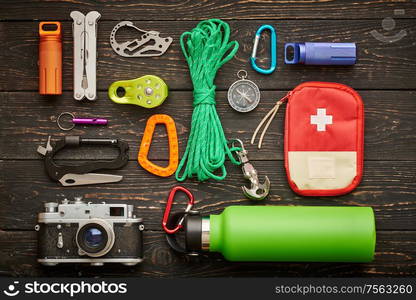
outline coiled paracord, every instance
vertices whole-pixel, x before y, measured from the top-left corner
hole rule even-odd
[[[233,157],[232,152],[236,150],[228,145],[215,105],[215,88],[214,82],[216,74],[220,67],[233,58],[238,49],[239,45],[237,41],[229,41],[230,35],[230,26],[225,22],[218,19],[211,19],[200,22],[191,32],[185,32],[181,35],[180,42],[183,53],[187,61],[194,89],[193,95],[194,99],[190,134],[185,152],[176,171],[176,178],[179,182],[189,178],[196,177],[198,181],[204,181],[210,178],[221,180],[225,178],[227,174],[224,164],[227,155],[233,164],[239,165],[241,163]],[[220,174],[215,174],[217,168],[221,170]]]

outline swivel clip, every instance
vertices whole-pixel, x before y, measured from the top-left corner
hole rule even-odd
[[[273,26],[269,25],[263,25],[258,28],[258,29],[255,35],[253,48],[251,58],[250,57],[252,68],[256,71],[263,74],[270,74],[275,71],[277,63],[277,57],[276,50],[277,38],[275,30]],[[257,57],[256,59],[257,50],[261,34],[266,29],[270,30],[270,59],[271,61],[269,69],[264,69],[257,66],[256,61]]]
[[[232,148],[237,148],[236,143],[240,144],[239,147],[240,150],[236,151],[238,158],[242,165],[242,169],[244,177],[249,180],[251,184],[250,188],[245,187],[247,186],[242,186],[242,189],[245,196],[251,200],[259,201],[264,199],[269,194],[270,186],[270,181],[266,175],[264,183],[260,183],[258,178],[258,174],[256,170],[253,166],[249,161],[248,156],[247,157],[248,151],[244,147],[242,141],[238,139],[234,139],[232,142]]]
[[[171,190],[169,194],[165,210],[162,221],[162,226],[165,232],[169,234],[173,234],[180,230],[183,226],[183,222],[185,217],[191,210],[194,204],[194,198],[192,193],[187,189],[181,186],[176,186],[171,189]],[[168,228],[169,219],[170,213],[175,196],[175,195],[177,191],[181,191],[185,193],[187,195],[188,199],[188,203],[180,220],[176,223],[176,227],[174,228]]]

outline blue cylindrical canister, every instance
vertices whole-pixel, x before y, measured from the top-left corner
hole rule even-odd
[[[353,65],[356,61],[356,43],[324,43],[306,42],[304,43],[285,43],[285,64],[325,65]]]

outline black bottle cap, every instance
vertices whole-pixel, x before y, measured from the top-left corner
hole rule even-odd
[[[198,214],[192,215],[194,214],[189,214],[185,219],[185,225],[184,223],[185,233],[185,237],[186,249],[189,251],[200,251],[202,248],[202,216]]]

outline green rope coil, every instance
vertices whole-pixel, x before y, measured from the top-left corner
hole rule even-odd
[[[193,95],[194,99],[190,134],[185,152],[176,171],[176,179],[180,181],[195,177],[200,181],[204,181],[210,178],[221,180],[225,178],[227,174],[224,164],[226,156],[236,165],[240,164],[231,153],[237,149],[229,148],[215,105],[215,88],[214,82],[216,74],[220,67],[233,58],[239,46],[237,41],[229,41],[230,35],[230,26],[225,22],[218,19],[211,19],[200,22],[192,31],[182,33],[180,41],[183,53],[187,61],[194,89]],[[217,169],[221,170],[220,175],[215,174]]]

